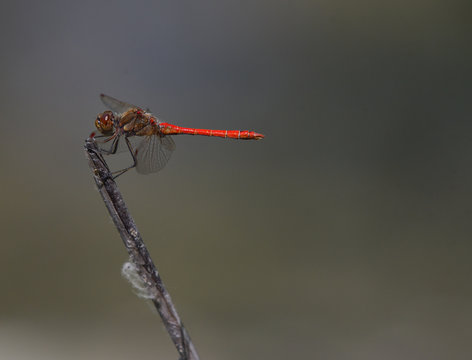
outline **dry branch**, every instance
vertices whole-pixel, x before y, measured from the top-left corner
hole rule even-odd
[[[199,358],[195,348],[182,322],[158,272],[145,246],[134,221],[130,214],[107,165],[93,139],[88,138],[85,143],[85,150],[97,187],[129,254],[130,260],[134,266],[139,277],[146,289],[148,296],[154,304],[182,360],[198,360]]]

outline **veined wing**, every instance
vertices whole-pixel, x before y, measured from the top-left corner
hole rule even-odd
[[[131,108],[138,108],[140,107],[119,100],[110,96],[104,94],[100,94],[100,98],[102,102],[103,102],[105,106],[114,112],[118,113],[122,113]]]
[[[173,151],[175,150],[175,144],[171,136],[148,135],[143,139],[136,149],[136,156],[137,164],[136,169],[138,173],[147,174],[157,172],[165,166],[169,160]]]

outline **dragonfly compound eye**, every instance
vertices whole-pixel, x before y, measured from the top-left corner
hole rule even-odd
[[[95,125],[98,130],[103,134],[110,133],[113,131],[113,123],[114,117],[113,112],[109,111],[105,111],[105,112],[98,114],[98,115],[95,121]]]

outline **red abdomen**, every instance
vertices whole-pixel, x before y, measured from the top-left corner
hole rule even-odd
[[[253,131],[243,130],[224,130],[202,129],[190,128],[182,127],[167,123],[159,124],[161,133],[165,135],[181,135],[179,134],[194,135],[209,136],[226,138],[239,139],[244,139],[248,140],[251,139],[258,140],[264,138],[264,135],[257,133]]]

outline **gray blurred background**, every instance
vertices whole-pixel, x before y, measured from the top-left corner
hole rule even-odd
[[[161,119],[185,126],[222,129],[252,129],[266,134],[264,141],[242,142],[201,137],[177,137],[177,149],[166,169],[156,175],[142,176],[133,171],[118,179],[119,186],[202,359],[470,359],[472,347],[471,221],[472,147],[471,97],[472,85],[471,7],[469,1],[203,1],[54,1],[3,1],[1,14],[1,169],[0,359],[177,359],[177,354],[156,313],[134,294],[119,272],[127,254],[96,190],[83,152],[83,141],[92,130],[96,113],[105,110],[98,97],[101,92],[152,109]],[[113,164],[126,165],[130,160],[123,154]]]

